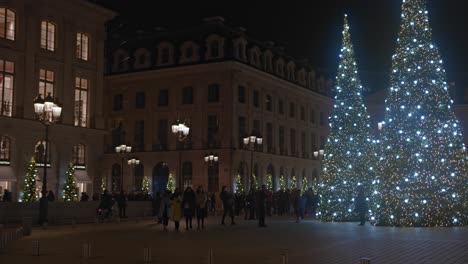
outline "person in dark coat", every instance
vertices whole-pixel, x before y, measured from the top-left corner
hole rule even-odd
[[[210,207],[212,208],[210,208],[212,212],[215,212],[216,210],[216,198],[215,193],[212,193],[210,199]]]
[[[2,200],[3,198],[3,202],[12,202],[12,196],[11,192],[10,192],[6,189],[5,188],[4,192]]]
[[[55,196],[52,190],[49,190],[47,196],[48,201],[51,202],[55,201]]]
[[[161,219],[163,226],[163,230],[167,232],[168,221],[169,223],[169,218],[172,214],[171,209],[171,205],[172,205],[170,197],[171,197],[171,192],[170,190],[166,190],[166,191],[161,197],[159,215],[158,213],[158,218]]]
[[[228,213],[231,218],[231,225],[235,225],[234,218],[234,212],[233,208],[234,200],[233,194],[226,190],[226,186],[223,186],[220,194],[220,198],[223,204],[224,211],[221,224],[224,225],[225,223],[225,218]]]
[[[89,197],[86,192],[82,192],[81,195],[80,201],[84,202],[89,200]]]
[[[258,196],[256,205],[258,209],[258,215],[259,223],[259,227],[267,227],[267,225],[265,223],[266,208],[267,196],[267,192],[266,185],[262,185],[261,189],[258,193],[257,198]]]
[[[196,193],[196,205],[197,225],[197,230],[200,230],[200,222],[201,224],[201,229],[204,229],[204,220],[207,214],[207,207],[208,197],[206,193],[204,191],[202,186],[199,186]]]
[[[252,188],[247,196],[247,202],[249,210],[249,220],[254,220],[256,219],[257,201],[256,201],[257,199],[256,194],[254,189]],[[245,219],[247,220],[247,216]]]
[[[186,222],[186,230],[191,229],[192,229],[192,220],[195,213],[196,201],[196,197],[194,192],[192,188],[191,187],[187,187],[183,195],[182,205],[184,210],[183,210]]]
[[[153,215],[156,216],[156,220],[159,225],[161,222],[161,218],[159,217],[159,213],[161,202],[161,193],[159,192],[158,191],[152,200],[152,203]]]
[[[106,218],[110,216],[112,212],[112,207],[114,203],[113,199],[112,201],[112,196],[109,194],[107,190],[104,190],[104,193],[102,194],[100,202],[98,208],[106,211],[106,215],[105,216]]]
[[[364,193],[364,189],[363,186],[359,186],[358,189],[358,194],[356,198],[355,199],[355,210],[358,214],[360,221],[360,226],[364,226],[366,221],[366,213],[368,209],[367,206],[366,198]]]
[[[119,217],[122,218],[127,218],[126,213],[127,202],[127,198],[124,192],[122,190],[119,195],[116,197],[117,203],[119,210]]]

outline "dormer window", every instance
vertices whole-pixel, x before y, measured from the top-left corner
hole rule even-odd
[[[264,64],[265,70],[269,72],[273,72],[272,57],[273,54],[272,53],[270,50],[266,50],[268,51],[265,51],[263,56],[264,60]]]
[[[126,71],[128,70],[128,66],[129,58],[128,54],[125,50],[121,49],[118,50],[113,53],[114,61],[112,69],[113,72]]]
[[[295,66],[294,62],[290,61],[287,65],[287,79],[291,81],[295,81]]]
[[[243,38],[238,38],[233,41],[234,53],[234,57],[240,60],[245,61],[246,61],[246,49],[247,41]]]
[[[163,64],[167,64],[169,61],[169,48],[165,47],[167,48],[163,48],[161,52],[161,63]]]
[[[211,35],[206,39],[207,51],[204,58],[209,59],[215,59],[222,58],[224,55],[224,38],[221,37],[217,35]]]
[[[258,67],[262,66],[260,64],[259,54],[260,56],[260,49],[257,47],[255,47],[250,50],[250,64],[254,65],[254,66]]]
[[[149,51],[147,49],[141,48],[139,49],[137,49],[134,53],[135,60],[134,63],[134,68],[137,69],[146,68],[151,66],[150,55]]]
[[[159,45],[158,51],[159,56],[158,57],[158,65],[164,65],[173,64],[173,45],[167,42],[164,42]]]
[[[211,42],[210,49],[211,57],[215,58],[219,56],[219,42],[218,40],[214,40]]]
[[[187,58],[191,58],[193,56],[194,50],[193,52],[193,47],[189,46],[191,47],[187,47],[185,51],[185,57]]]
[[[283,59],[280,58],[276,63],[276,68],[275,70],[276,74],[282,77],[284,77],[284,63]]]
[[[198,46],[195,42],[191,41],[185,41],[180,48],[181,55],[180,58],[180,63],[184,63],[195,62],[199,60],[198,47]]]

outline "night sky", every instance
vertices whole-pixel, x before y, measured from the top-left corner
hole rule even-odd
[[[202,18],[213,16],[223,16],[228,25],[246,27],[248,35],[259,40],[270,40],[286,48],[287,53],[298,59],[308,58],[313,66],[332,72],[336,70],[341,39],[342,17],[345,12],[349,15],[351,33],[363,85],[371,90],[375,90],[388,87],[388,74],[399,28],[401,8],[401,0],[343,0],[307,1],[282,1],[275,5],[273,1],[267,2],[252,1],[248,2],[234,1],[189,1],[129,0],[96,0],[97,2],[119,12],[123,21],[133,21],[126,25],[138,29],[151,28],[161,26],[170,29],[177,29],[201,24]],[[466,15],[468,4],[463,0],[428,0],[429,17],[435,43],[439,48],[445,63],[449,81],[455,81],[459,89],[468,85],[468,51],[468,15]]]

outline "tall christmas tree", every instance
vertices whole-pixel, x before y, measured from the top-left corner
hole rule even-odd
[[[305,193],[307,191],[308,187],[308,182],[307,177],[304,176],[302,180],[302,190],[301,188],[302,193]]]
[[[396,53],[392,58],[392,70],[386,104],[386,111],[382,142],[383,152],[380,159],[381,175],[380,182],[382,199],[377,220],[379,225],[406,226],[447,226],[467,224],[468,209],[466,203],[468,190],[466,152],[462,139],[461,126],[455,116],[452,106],[453,102],[449,97],[445,71],[437,48],[432,42],[431,32],[425,0],[402,0],[401,26],[397,43]]]
[[[36,178],[37,176],[36,163],[34,158],[31,158],[30,162],[28,164],[27,169],[27,173],[25,179],[23,190],[22,202],[32,202],[37,201],[36,192]]]
[[[107,178],[103,177],[101,179],[101,191],[103,194],[106,189],[106,179]]]
[[[174,192],[174,178],[171,172],[169,175],[168,181],[166,187],[166,189],[172,192]]]
[[[251,181],[251,187],[253,190],[257,190],[258,188],[258,183],[257,178],[255,174],[253,174],[251,179],[252,183]]]
[[[297,179],[295,175],[293,175],[291,181],[291,186],[290,184],[291,189],[296,189],[297,187]]]
[[[142,192],[145,196],[146,195],[149,193],[149,184],[148,177],[146,176],[144,176],[142,180]]]
[[[283,190],[284,192],[286,185],[285,187],[285,182],[284,175],[280,175],[279,182],[280,190]]]
[[[267,190],[268,190],[272,191],[273,187],[272,179],[272,175],[270,174],[269,173],[266,177],[266,184]]]
[[[244,192],[244,188],[241,175],[239,174],[237,174],[236,179],[236,193],[242,193]]]
[[[362,95],[363,90],[358,73],[358,68],[356,63],[347,18],[345,14],[342,45],[338,70],[336,80],[336,89],[335,104],[329,120],[330,133],[326,144],[323,158],[322,181],[319,187],[320,202],[317,216],[323,221],[351,221],[356,220],[354,199],[357,195],[358,186],[363,186],[366,196],[369,200],[371,206],[373,201],[371,195],[374,191],[373,184],[377,160],[376,144],[372,137],[373,132],[370,126],[370,118],[367,112]],[[374,213],[373,206],[370,213]]]
[[[64,201],[68,202],[77,200],[78,196],[76,189],[75,172],[75,167],[73,163],[74,162],[70,162],[67,168],[65,181],[64,185],[63,196]]]

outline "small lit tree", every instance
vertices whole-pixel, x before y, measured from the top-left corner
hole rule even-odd
[[[65,184],[64,182],[63,198],[65,202],[75,201],[78,197],[76,189],[75,172],[75,167],[72,161],[68,165],[66,173]]]
[[[244,187],[242,182],[242,178],[240,174],[237,174],[236,179],[236,192],[239,193],[245,192],[244,191]]]
[[[266,176],[267,182],[266,180],[266,185],[267,189],[271,191],[273,188],[272,180],[272,176],[273,175],[269,174]]]
[[[284,175],[280,175],[279,182],[280,190],[285,190],[285,182]]]
[[[103,193],[106,189],[106,179],[107,178],[103,177],[101,179],[101,192]]]
[[[297,187],[297,180],[296,176],[292,176],[291,183],[291,189],[296,189]]]
[[[28,165],[27,168],[27,173],[25,179],[23,191],[22,202],[34,202],[37,200],[36,193],[36,178],[37,176],[36,163],[34,158],[31,158],[31,160]]]
[[[251,187],[253,190],[257,190],[258,188],[258,183],[257,178],[255,174],[252,175],[252,180]]]
[[[307,191],[308,187],[308,182],[307,177],[304,176],[302,180],[302,193],[305,193]]]
[[[171,193],[174,192],[174,178],[172,173],[170,173],[169,176],[168,181],[166,187],[166,189],[170,191]]]
[[[144,176],[142,182],[142,192],[145,196],[146,195],[149,193],[149,184],[148,177],[146,176]]]

